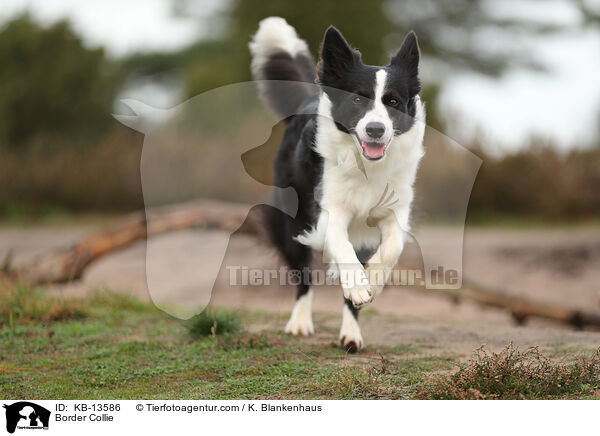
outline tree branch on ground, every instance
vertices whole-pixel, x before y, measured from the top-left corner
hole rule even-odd
[[[111,227],[84,237],[72,246],[51,251],[19,266],[11,266],[12,251],[9,253],[0,270],[0,278],[10,283],[24,283],[31,286],[66,283],[81,278],[86,268],[98,259],[127,247],[136,242],[170,232],[193,228],[212,229],[258,236],[262,232],[258,214],[248,213],[249,209],[248,205],[214,200],[200,200],[191,202],[146,210],[125,218]],[[474,301],[482,305],[508,310],[517,324],[522,324],[530,317],[547,319],[581,328],[588,326],[600,327],[600,313],[579,310],[557,305],[534,301],[521,297],[513,296],[501,291],[493,291],[463,280],[462,290],[430,290],[423,288],[415,288],[430,295],[438,295],[450,298],[457,302],[464,300]]]

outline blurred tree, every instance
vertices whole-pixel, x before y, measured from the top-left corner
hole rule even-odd
[[[18,149],[30,140],[42,136],[54,136],[58,138],[80,139],[79,143],[92,143],[104,132],[111,119],[111,110],[117,90],[116,76],[110,74],[111,66],[105,57],[103,50],[85,48],[66,21],[60,21],[46,28],[33,21],[29,15],[25,14],[7,23],[0,31],[0,119],[0,145]]]
[[[304,0],[300,2],[293,2],[277,0],[268,1],[254,0],[235,1],[230,12],[230,18],[232,38],[239,41],[247,42],[250,36],[256,32],[258,22],[266,17],[274,15],[284,17],[297,31],[300,36],[307,41],[308,45],[316,58],[325,30],[329,25],[333,25],[340,29],[344,35],[353,46],[361,50],[364,62],[374,64],[385,63],[389,61],[388,53],[384,53],[384,47],[382,43],[393,29],[391,20],[385,10],[386,0],[375,0],[367,1],[355,0],[340,2],[317,0]]]
[[[384,0],[375,0],[368,2],[357,0],[344,1],[344,7],[340,8],[339,4],[331,1],[307,0],[300,2],[278,1],[245,0],[231,2],[229,8],[223,8],[218,12],[222,16],[219,22],[227,24],[228,31],[220,34],[220,43],[213,40],[199,43],[194,51],[196,53],[213,51],[213,57],[198,57],[191,60],[192,64],[186,74],[185,80],[186,94],[192,96],[218,85],[239,81],[250,80],[248,43],[251,36],[255,33],[260,20],[271,15],[283,16],[307,42],[316,58],[325,29],[332,24],[339,28],[353,45],[362,51],[364,61],[370,63],[381,62],[384,58],[382,41],[392,30],[391,23],[383,11]],[[205,3],[192,0],[174,0],[178,12],[186,11],[192,15],[195,8],[200,7]],[[218,52],[210,49],[216,45]]]
[[[259,21],[267,16],[276,15],[284,17],[308,43],[316,58],[324,31],[330,23],[339,28],[352,45],[360,49],[365,62],[374,64],[387,63],[389,57],[399,46],[406,32],[411,29],[416,30],[424,60],[427,64],[424,93],[428,96],[429,112],[433,111],[440,84],[451,70],[460,69],[480,72],[486,74],[497,75],[514,66],[542,69],[543,65],[537,64],[522,44],[497,44],[494,48],[481,43],[493,31],[495,40],[515,41],[515,38],[571,30],[559,23],[528,19],[506,13],[507,7],[501,1],[479,0],[450,0],[441,2],[436,0],[347,0],[343,2],[331,0],[305,0],[298,2],[279,0],[232,0],[221,3],[207,20],[206,13],[210,2],[199,0],[173,0],[176,14],[197,15],[208,27],[218,23],[222,30],[212,39],[199,42],[186,51],[185,86],[187,96],[192,96],[216,86],[249,79],[249,55],[247,44]],[[591,9],[585,0],[572,3],[584,17],[582,25],[598,25],[598,12]],[[439,129],[444,128],[442,119],[428,116],[428,124]],[[498,6],[503,7],[504,12],[498,14]],[[193,57],[191,53],[204,56]]]

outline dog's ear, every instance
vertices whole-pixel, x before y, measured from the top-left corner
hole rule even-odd
[[[319,63],[318,70],[319,82],[325,84],[330,83],[338,79],[357,62],[361,59],[358,51],[352,49],[338,29],[330,25],[325,34],[321,49],[321,59]]]
[[[417,37],[414,31],[411,30],[406,36],[399,50],[392,58],[390,64],[392,65],[401,67],[413,76],[418,76],[418,68],[420,57],[420,53],[418,45]]]

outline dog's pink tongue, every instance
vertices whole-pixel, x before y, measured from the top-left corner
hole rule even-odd
[[[363,143],[363,148],[367,157],[374,159],[379,158],[382,156],[385,150],[385,144],[367,143]]]

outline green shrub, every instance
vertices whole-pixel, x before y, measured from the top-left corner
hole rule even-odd
[[[191,335],[198,337],[214,335],[221,335],[225,333],[241,332],[242,328],[241,316],[237,313],[223,309],[207,309],[187,321],[184,324],[188,329]]]

